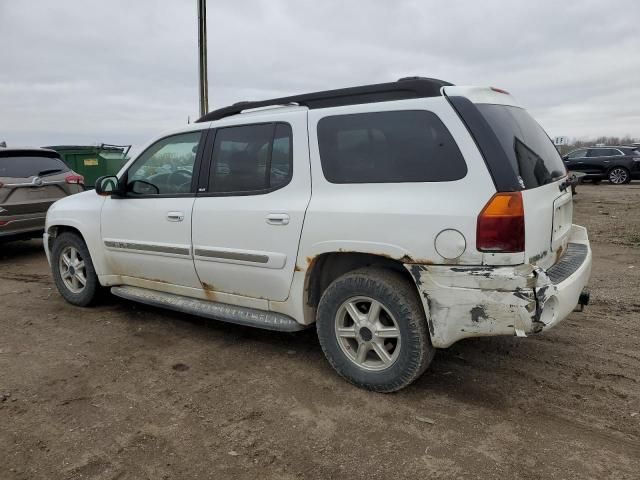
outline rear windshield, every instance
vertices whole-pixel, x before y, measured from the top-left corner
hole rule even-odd
[[[42,157],[34,156],[16,156],[14,157],[0,157],[0,177],[28,178],[34,176],[40,176],[53,175],[68,171],[69,169],[64,162],[57,158]]]
[[[535,188],[553,182],[566,175],[566,170],[559,154],[550,139],[540,125],[522,108],[502,105],[484,104],[477,104],[478,108],[498,138],[524,188],[526,189]]]

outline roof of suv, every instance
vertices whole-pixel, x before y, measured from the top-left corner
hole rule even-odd
[[[277,105],[297,104],[311,109],[350,105],[416,98],[432,97],[441,96],[441,88],[452,84],[442,80],[420,77],[407,77],[394,82],[384,83],[317,92],[252,102],[240,102],[208,113],[196,121],[205,122],[217,120],[240,113],[244,110]]]
[[[639,148],[638,147],[619,145],[608,145],[604,146],[597,146],[581,147],[583,150],[584,148],[591,149],[609,149],[630,150],[636,150]]]

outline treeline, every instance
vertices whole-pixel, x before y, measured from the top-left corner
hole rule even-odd
[[[592,139],[573,139],[569,146],[573,148],[578,148],[592,146],[599,144],[610,145],[631,145],[635,143],[639,143],[640,139],[629,136],[620,137],[608,136],[602,136]]]
[[[640,138],[635,138],[627,135],[623,137],[607,136],[602,136],[589,139],[570,139],[569,144],[558,147],[560,153],[563,155],[575,149],[580,148],[593,146],[601,144],[613,146],[630,145],[637,143],[640,143]]]

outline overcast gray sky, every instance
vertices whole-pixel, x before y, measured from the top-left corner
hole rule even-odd
[[[551,136],[640,135],[640,2],[636,0],[530,1],[470,1],[208,0],[210,105],[211,109],[239,101],[394,80],[402,76],[419,75],[440,78],[456,84],[494,85],[508,90],[533,113]],[[14,145],[41,145],[71,143],[144,143],[162,131],[184,124],[198,113],[196,0],[0,0],[0,139]]]

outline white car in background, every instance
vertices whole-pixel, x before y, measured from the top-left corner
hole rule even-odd
[[[102,177],[93,190],[56,202],[48,212],[44,242],[57,287],[67,302],[89,306],[102,286],[127,299],[230,322],[281,331],[296,331],[314,324],[327,359],[339,374],[360,387],[385,392],[401,389],[420,376],[438,350],[467,337],[498,335],[526,336],[552,327],[589,299],[585,289],[591,269],[591,250],[585,228],[572,224],[572,198],[563,162],[545,132],[508,93],[496,88],[459,87],[434,79],[411,78],[400,81],[234,105],[209,113],[194,124],[162,136],[123,168],[117,177]]]

